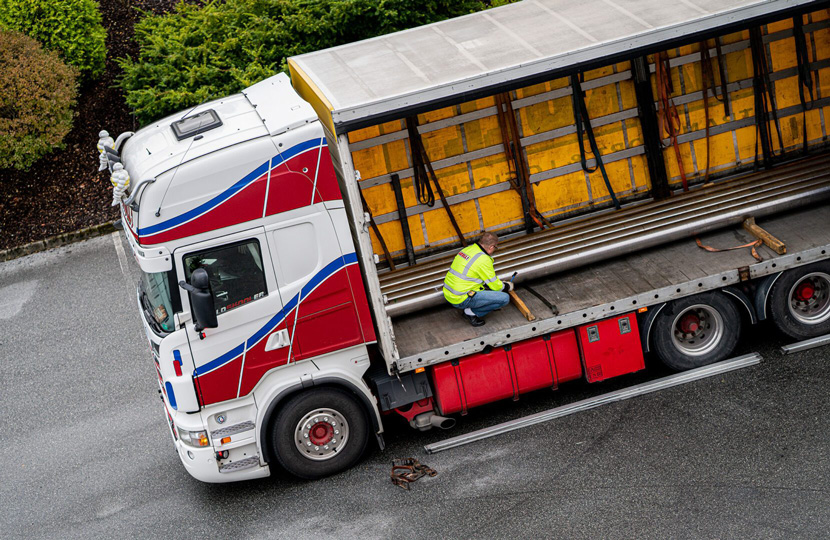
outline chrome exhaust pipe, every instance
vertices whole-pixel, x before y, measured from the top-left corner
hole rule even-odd
[[[454,427],[456,423],[455,419],[445,417],[437,415],[432,412],[426,412],[414,417],[410,422],[410,426],[421,431],[426,431],[434,427],[446,430]]]
[[[455,419],[432,414],[430,418],[430,423],[433,427],[437,427],[445,430],[450,429],[455,426],[456,422]]]

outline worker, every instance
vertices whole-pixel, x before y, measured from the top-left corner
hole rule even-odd
[[[507,304],[510,298],[507,293],[513,289],[513,283],[500,281],[495,273],[492,255],[497,250],[498,236],[491,232],[484,232],[476,243],[461,250],[455,258],[444,280],[443,291],[444,297],[453,307],[463,310],[463,315],[473,326],[477,327],[485,324],[484,317],[489,313]]]

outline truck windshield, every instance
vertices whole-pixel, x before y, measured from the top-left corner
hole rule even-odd
[[[152,328],[159,333],[169,333],[175,329],[173,318],[174,310],[170,288],[170,280],[166,272],[153,273],[141,272],[140,296],[144,314]]]

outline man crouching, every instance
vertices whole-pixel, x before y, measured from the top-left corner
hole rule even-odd
[[[444,297],[454,307],[463,310],[464,315],[474,327],[486,324],[483,318],[489,313],[507,304],[511,298],[507,293],[513,289],[513,282],[503,282],[497,278],[494,268],[492,254],[497,250],[498,238],[493,232],[484,232],[477,243],[468,246],[459,252],[445,277],[443,288]]]

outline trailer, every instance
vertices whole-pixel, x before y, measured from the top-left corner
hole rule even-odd
[[[279,74],[230,97],[204,104],[118,138],[99,140],[103,166],[111,169],[126,233],[142,275],[137,294],[174,443],[187,472],[202,481],[225,482],[268,476],[272,467],[309,480],[337,472],[358,462],[373,435],[383,449],[383,423],[397,414],[417,429],[449,428],[472,407],[581,379],[594,383],[644,369],[646,353],[679,371],[714,363],[732,354],[744,325],[768,319],[794,340],[830,334],[830,179],[825,118],[830,106],[830,16],[824,2],[789,0],[745,1],[526,0],[509,6],[288,59],[291,78]],[[494,264],[502,280],[515,275],[517,305],[489,314],[485,326],[473,327],[442,299],[442,283],[455,254],[486,231],[501,236]]]

